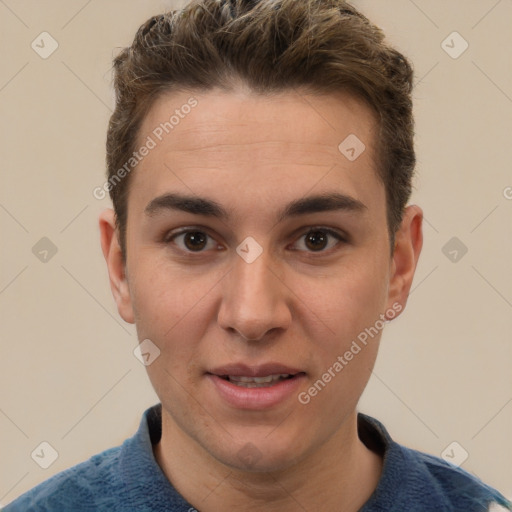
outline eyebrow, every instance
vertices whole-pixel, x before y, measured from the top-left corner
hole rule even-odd
[[[289,203],[278,213],[276,221],[280,222],[291,217],[321,212],[334,211],[360,212],[367,209],[366,205],[357,199],[341,193],[328,193],[304,197]],[[230,217],[230,213],[218,203],[211,199],[174,193],[167,193],[151,200],[145,208],[144,213],[150,217],[165,211],[182,211],[196,215],[201,215],[216,218],[227,221]]]

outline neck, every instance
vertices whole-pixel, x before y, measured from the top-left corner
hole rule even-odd
[[[162,408],[162,438],[154,448],[155,458],[169,480],[178,492],[192,505],[204,512],[239,508],[249,512],[264,511],[294,512],[298,510],[320,510],[326,512],[343,510],[349,512],[359,510],[369,498],[377,486],[382,470],[382,459],[363,444],[357,435],[357,413],[353,413],[336,433],[313,453],[289,467],[271,472],[254,472],[242,471],[221,463],[193,439],[183,432]]]

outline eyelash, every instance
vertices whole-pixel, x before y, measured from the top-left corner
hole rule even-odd
[[[324,255],[328,254],[339,245],[348,243],[348,238],[347,236],[332,229],[321,226],[313,226],[302,232],[298,239],[299,240],[311,233],[321,232],[336,239],[339,242],[329,249],[322,249],[318,251],[301,251],[296,249],[292,249],[295,251],[308,253],[312,255],[319,254]],[[167,233],[162,241],[165,244],[173,243],[177,237],[191,233],[200,233],[206,235],[209,239],[214,240],[203,228],[198,227],[196,228],[188,228],[172,233]],[[179,247],[178,249],[188,255],[200,255],[206,252],[206,250],[193,251],[188,249]]]

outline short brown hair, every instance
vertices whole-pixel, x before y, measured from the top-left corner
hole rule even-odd
[[[268,94],[299,87],[312,93],[325,94],[346,91],[365,101],[377,116],[379,123],[376,152],[379,166],[378,173],[385,186],[387,206],[387,222],[392,245],[411,191],[411,181],[415,166],[414,129],[412,106],[413,71],[409,62],[402,54],[385,42],[383,32],[345,0],[192,0],[185,8],[152,17],[139,28],[131,46],[123,49],[114,60],[114,84],[116,95],[116,105],[108,127],[106,147],[107,175],[112,185],[109,189],[115,212],[120,244],[126,258],[125,246],[129,173],[116,183],[111,181],[118,171],[126,165],[136,148],[138,132],[146,114],[161,93],[176,90],[206,91],[216,88],[232,90],[236,83],[245,83],[255,93]]]

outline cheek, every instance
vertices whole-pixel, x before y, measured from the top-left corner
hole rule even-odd
[[[348,263],[338,268],[329,276],[320,281],[316,279],[305,286],[302,292],[305,304],[309,308],[303,308],[305,312],[309,310],[309,317],[317,316],[322,322],[315,322],[323,332],[322,336],[313,334],[313,339],[324,340],[323,346],[330,355],[343,351],[349,347],[352,340],[367,328],[372,327],[385,310],[387,302],[387,272],[386,267],[381,258],[369,257]]]
[[[172,263],[160,256],[149,252],[138,259],[138,264],[131,274],[130,285],[130,292],[133,306],[137,320],[141,325],[150,326],[152,331],[156,331],[160,338],[166,338],[166,334],[170,334],[180,323],[186,321],[190,313],[197,309],[213,288],[218,278],[210,273],[204,273],[200,276],[188,274],[186,269]]]
[[[193,340],[199,339],[201,329],[205,327],[197,320],[206,314],[205,307],[207,301],[208,291],[212,289],[213,284],[207,276],[201,279],[189,279],[185,273],[178,270],[169,268],[168,264],[157,264],[153,260],[153,264],[139,265],[130,282],[130,291],[139,340],[149,338],[159,347],[165,357],[174,362],[179,357],[182,361],[190,358],[190,353],[193,349]],[[151,262],[151,258],[147,257],[146,261]]]
[[[384,323],[380,316],[385,311],[386,301],[385,287],[382,283],[382,276],[376,276],[371,268],[365,267],[371,272],[348,272],[347,276],[333,281],[333,285],[317,301],[317,310],[322,312],[323,325],[308,335],[315,341],[309,360],[315,370],[303,400],[309,400],[313,410],[318,412],[319,418],[331,417],[335,423],[342,421],[346,411],[355,408],[362,393],[367,384],[374,366]],[[324,305],[318,308],[320,302]]]
[[[329,359],[323,361],[325,370],[330,374],[323,374],[323,380],[331,380],[331,395],[355,405],[369,378],[374,365],[382,332],[385,325],[381,315],[385,312],[387,301],[387,268],[382,259],[374,256],[354,265],[354,268],[348,269],[344,276],[339,278],[342,283],[337,291],[333,290],[330,311],[337,334],[330,348]],[[328,400],[327,393],[324,398]],[[337,375],[333,379],[332,374]],[[338,398],[334,402],[339,403]]]

